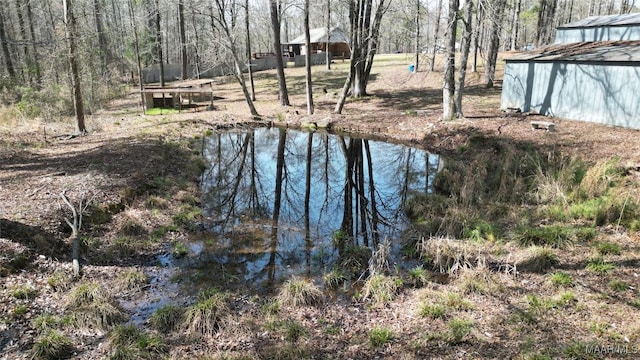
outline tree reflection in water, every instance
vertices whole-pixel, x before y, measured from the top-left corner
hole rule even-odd
[[[216,134],[206,140],[205,153],[210,166],[203,176],[202,189],[206,228],[216,237],[200,257],[211,266],[217,266],[241,281],[257,285],[270,285],[291,274],[321,275],[347,244],[352,244],[374,248],[381,240],[387,238],[394,242],[408,223],[402,211],[404,203],[414,194],[428,192],[441,161],[440,157],[421,150],[387,143],[327,134],[278,129],[259,128],[243,131]]]

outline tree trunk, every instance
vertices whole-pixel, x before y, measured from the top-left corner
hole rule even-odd
[[[415,0],[416,5],[415,24],[415,51],[414,72],[418,73],[419,69],[420,43],[420,0]]]
[[[191,77],[188,75],[188,64],[187,51],[185,23],[184,16],[184,0],[179,0],[178,3],[179,30],[180,36],[181,62],[181,75],[183,81]]]
[[[477,73],[477,59],[480,46],[480,34],[483,23],[484,15],[484,7],[483,2],[484,1],[480,0],[477,7],[476,12],[476,25],[474,29],[473,36],[473,59],[471,69],[472,72]]]
[[[155,0],[155,6],[154,11],[155,19],[154,23],[155,29],[155,46],[156,54],[159,66],[159,73],[160,86],[163,87],[165,86],[164,73],[164,65],[162,44],[161,21],[161,16],[159,6],[159,1]]]
[[[227,41],[227,47],[231,53],[234,61],[235,73],[236,79],[240,85],[251,113],[254,118],[260,117],[255,107],[244,80],[241,62],[237,51],[237,47],[235,42],[235,38],[232,33],[232,26],[227,22],[225,14],[226,14],[226,2],[223,0],[215,0],[216,5],[219,12],[219,17],[216,18],[212,16],[212,18],[219,22],[222,31]]]
[[[374,57],[376,53],[378,44],[379,30],[382,17],[388,8],[389,4],[383,0],[377,2],[377,8],[374,16],[373,11],[373,0],[361,0],[349,2],[350,7],[349,12],[351,31],[351,48],[350,71],[348,78],[345,81],[341,96],[335,109],[335,113],[340,113],[342,110],[350,89],[352,97],[357,97],[366,96],[366,87],[368,83]],[[373,23],[370,21],[373,14]]]
[[[464,29],[461,52],[458,79],[455,88],[454,100],[456,116],[459,118],[463,116],[462,103],[462,98],[464,90],[466,74],[466,70],[470,48],[472,33],[473,1],[467,0],[465,6],[463,22]]]
[[[519,25],[519,20],[521,5],[521,1],[523,0],[515,0],[515,5],[513,21],[513,32],[512,30],[513,35],[511,41],[511,49],[512,51],[517,50],[518,35]]]
[[[327,17],[326,22],[326,68],[327,70],[331,70],[331,58],[330,49],[331,15],[331,0],[326,0],[327,13],[326,14]]]
[[[250,86],[250,93],[252,101],[256,101],[254,85],[254,80],[252,66],[251,62],[252,56],[250,32],[249,9],[249,0],[245,0],[245,19],[246,41],[246,48],[247,64]]]
[[[307,111],[308,115],[312,115],[314,113],[313,94],[312,88],[311,69],[311,44],[309,24],[309,0],[305,0],[304,7],[304,24],[305,40],[306,52],[305,59],[306,89]]]
[[[103,9],[100,0],[93,0],[94,10],[94,14],[96,30],[98,39],[98,43],[100,51],[101,69],[103,74],[105,73],[109,57],[109,49],[106,36],[105,36],[102,16],[103,18]]]
[[[138,34],[137,23],[134,15],[135,15],[133,4],[133,0],[128,0],[129,15],[131,24],[133,28],[134,42],[134,47],[136,54],[136,61],[137,69],[139,80],[139,89],[140,91],[142,108],[144,109],[146,108],[145,101],[145,97],[142,92],[144,89],[144,85],[140,52]]]
[[[73,13],[73,0],[63,0],[63,7],[65,12],[64,17],[66,26],[68,49],[68,58],[71,74],[71,78],[73,93],[73,100],[76,119],[76,132],[81,133],[86,133],[82,93],[78,65],[76,57],[76,48],[75,39],[77,34],[75,17]]]
[[[489,52],[487,58],[487,64],[485,70],[485,80],[487,88],[492,88],[494,85],[494,79],[499,48],[499,36],[502,24],[504,9],[507,0],[497,0],[494,5],[495,12],[491,24],[491,31],[489,48]]]
[[[10,81],[13,83],[16,79],[16,75],[11,56],[8,43],[7,35],[4,23],[4,16],[2,7],[0,7],[0,41],[2,49],[2,52],[6,69],[9,76]]]
[[[36,34],[34,30],[33,11],[32,13],[31,2],[28,0],[23,0],[23,6],[25,7],[27,16],[27,21],[29,26],[30,34],[31,46],[33,57],[33,69],[35,76],[35,81],[38,87],[41,83],[42,76],[40,66],[40,62],[37,49],[36,48]]]
[[[454,118],[455,114],[455,106],[454,102],[455,88],[455,50],[457,27],[457,12],[459,5],[459,0],[449,0],[449,12],[447,21],[448,25],[447,33],[446,37],[447,41],[447,56],[445,62],[444,73],[443,96],[443,120],[450,120]]]
[[[282,106],[288,106],[290,105],[286,83],[286,80],[284,72],[284,65],[280,38],[281,34],[280,29],[280,21],[279,8],[277,0],[270,0],[271,23],[274,37],[273,40],[274,51],[276,58],[276,67],[279,89],[279,98]]]
[[[438,1],[437,13],[434,32],[433,45],[431,61],[430,66],[430,71],[434,71],[435,64],[435,60],[438,47],[438,41],[441,17],[442,9],[442,0]]]

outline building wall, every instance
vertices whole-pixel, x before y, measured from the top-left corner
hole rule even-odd
[[[636,98],[640,83],[640,68],[637,63],[632,66],[615,65],[602,63],[522,62],[508,62],[505,68],[501,104],[501,109],[518,108],[525,112],[536,112],[544,115],[640,129],[640,102]]]
[[[326,64],[326,53],[312,53],[311,56],[311,65],[319,65]],[[305,66],[306,59],[305,55],[296,55],[294,58],[294,62],[296,67]]]
[[[555,44],[580,42],[593,41],[607,41],[630,40],[640,40],[640,25],[633,26],[621,26],[601,27],[579,28],[563,28],[557,29],[556,34]]]

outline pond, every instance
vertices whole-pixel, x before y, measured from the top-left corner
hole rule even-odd
[[[193,240],[191,246],[190,267],[200,279],[218,286],[240,285],[257,289],[269,288],[293,275],[318,277],[331,268],[340,254],[349,246],[355,245],[372,249],[388,238],[394,255],[398,256],[400,234],[409,225],[403,211],[404,203],[415,194],[430,192],[434,177],[443,164],[441,157],[422,150],[383,142],[323,133],[274,128],[257,128],[239,132],[233,131],[216,134],[205,139],[204,154],[209,167],[203,175],[201,185],[205,234]]]

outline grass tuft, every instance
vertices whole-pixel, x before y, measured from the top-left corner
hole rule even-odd
[[[426,269],[421,266],[416,266],[408,271],[408,283],[415,287],[420,287],[425,286],[429,282],[430,278],[429,274]]]
[[[107,330],[118,324],[127,320],[127,316],[110,294],[97,283],[85,283],[77,286],[70,291],[66,299],[67,309],[72,312],[77,324],[84,327],[96,327],[102,330]]]
[[[118,281],[124,289],[135,290],[140,290],[143,286],[149,282],[149,278],[142,270],[135,268],[125,270],[118,274]]]
[[[167,353],[168,347],[160,337],[155,335],[151,335],[141,330],[134,325],[122,325],[113,329],[109,336],[108,342],[110,347],[110,354],[109,359],[114,360],[153,359],[162,358],[162,354]]]
[[[602,256],[597,257],[589,260],[586,266],[586,270],[602,275],[607,273],[615,269],[616,265],[606,262]]]
[[[347,275],[341,270],[335,268],[328,272],[323,275],[323,282],[325,287],[331,289],[335,289],[343,285],[347,279]]]
[[[320,304],[323,300],[321,291],[311,282],[304,279],[301,279],[294,276],[283,284],[278,294],[277,298],[281,305],[294,307],[303,306],[308,306]]]
[[[187,329],[188,333],[209,336],[214,335],[221,327],[222,318],[228,314],[230,310],[227,304],[227,297],[225,293],[217,292],[205,295],[201,294],[199,301],[191,306],[186,310],[184,322]]]
[[[549,279],[553,285],[558,286],[566,287],[570,287],[575,285],[575,281],[573,279],[570,274],[569,274],[565,272],[559,271],[550,275]]]
[[[449,334],[448,341],[452,344],[457,344],[462,342],[466,336],[470,333],[474,323],[470,320],[458,318],[455,318],[448,322],[449,330]]]
[[[436,304],[427,302],[421,304],[418,311],[420,316],[433,319],[439,318],[443,318],[445,316],[446,310],[445,306],[440,304]]]
[[[373,274],[367,278],[362,289],[362,298],[371,300],[375,305],[383,305],[387,304],[395,298],[402,283],[401,279],[396,277],[379,274]]]
[[[375,327],[369,331],[369,343],[374,347],[381,347],[389,343],[394,338],[394,334],[391,330],[384,327]]]
[[[36,338],[31,351],[32,353],[32,358],[37,359],[43,359],[48,360],[68,358],[72,353],[74,349],[72,341],[60,331],[51,329]]]
[[[157,309],[151,316],[150,321],[153,328],[159,331],[164,333],[169,332],[177,328],[177,325],[183,321],[184,313],[183,309],[175,305],[171,304],[167,304]]]
[[[528,250],[522,259],[517,264],[518,268],[528,271],[542,273],[559,264],[560,262],[553,250],[547,247],[533,246],[528,249]]]

